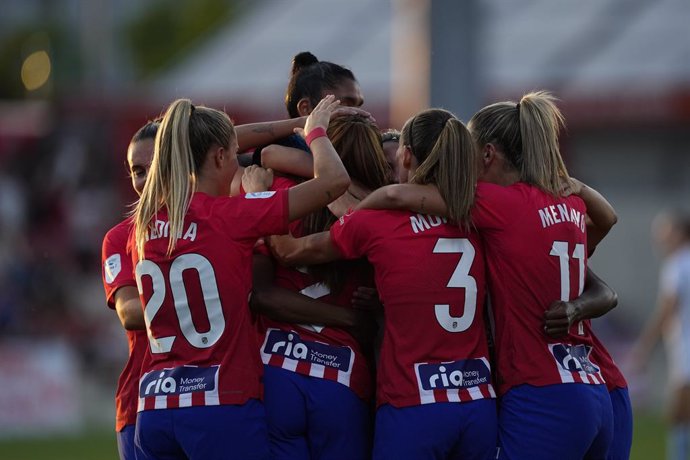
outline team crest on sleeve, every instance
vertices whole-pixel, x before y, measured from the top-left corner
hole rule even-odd
[[[259,192],[247,193],[244,198],[251,199],[264,199],[272,197],[276,192],[274,191],[262,191],[264,192]]]
[[[114,254],[108,257],[104,263],[105,279],[108,284],[112,283],[120,272],[122,267],[121,264],[121,258],[120,254]]]

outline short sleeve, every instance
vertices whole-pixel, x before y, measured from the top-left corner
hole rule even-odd
[[[370,226],[371,220],[367,217],[371,217],[375,211],[367,210],[359,210],[341,217],[330,229],[330,234],[332,242],[345,259],[354,259],[359,258],[365,255],[372,242],[372,234],[370,230]]]
[[[128,249],[129,231],[132,226],[124,222],[112,228],[105,236],[102,245],[102,279],[108,308],[115,309],[115,293],[119,288],[127,286],[136,286],[131,255]]]
[[[229,230],[233,237],[239,240],[254,240],[263,236],[277,234],[284,234],[288,232],[289,214],[288,189],[283,190],[259,192],[217,200],[212,211],[214,216],[222,221],[224,226]]]

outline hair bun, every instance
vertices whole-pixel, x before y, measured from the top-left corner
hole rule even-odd
[[[293,75],[302,69],[311,65],[318,63],[320,61],[313,54],[307,51],[299,53],[293,57],[292,64],[292,68],[291,72]]]

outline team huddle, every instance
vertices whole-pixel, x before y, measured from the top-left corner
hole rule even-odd
[[[107,233],[102,244],[103,278],[108,306],[116,311],[128,335],[130,356],[118,383],[116,398],[118,447],[121,459],[628,459],[632,438],[632,413],[625,380],[589,323],[616,306],[616,294],[586,266],[589,257],[616,222],[616,212],[598,192],[569,176],[559,151],[558,136],[564,120],[549,92],[528,93],[516,102],[497,102],[480,109],[466,125],[445,109],[431,108],[412,115],[400,131],[381,131],[365,110],[358,82],[350,70],[304,52],[295,56],[285,99],[290,119],[234,126],[226,113],[181,99],[170,104],[162,118],[145,124],[133,137],[126,154],[133,185],[140,197],[129,216]]]

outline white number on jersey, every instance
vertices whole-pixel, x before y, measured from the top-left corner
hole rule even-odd
[[[225,327],[225,321],[219,294],[214,270],[209,260],[198,254],[184,254],[176,258],[170,267],[169,280],[175,309],[180,328],[186,340],[193,346],[197,348],[208,348],[215,344],[223,334]],[[170,351],[177,336],[154,337],[151,331],[151,324],[163,304],[166,294],[166,288],[165,277],[157,264],[149,260],[140,260],[137,265],[135,271],[139,295],[143,294],[142,281],[142,276],[150,276],[152,283],[152,294],[144,308],[144,315],[150,346],[152,353],[166,353]],[[184,270],[195,270],[198,275],[206,312],[208,317],[210,328],[207,332],[201,333],[197,331],[193,323],[183,276]]]
[[[558,257],[560,266],[561,290],[561,300],[566,302],[570,300],[570,265],[569,246],[568,242],[562,241],[554,241],[549,255]],[[577,296],[581,295],[584,288],[585,266],[585,249],[584,244],[580,243],[575,245],[571,258],[578,260],[578,264],[579,284],[577,292]],[[584,334],[582,322],[578,322],[578,332],[580,335]]]
[[[447,284],[447,288],[465,288],[464,314],[459,317],[455,317],[450,314],[450,305],[446,304],[435,304],[435,310],[436,319],[443,329],[450,332],[462,332],[468,329],[471,325],[475,317],[477,304],[477,287],[476,280],[469,273],[475,257],[475,250],[470,241],[464,238],[460,239],[454,238],[439,238],[433,250],[434,253],[457,253],[461,254],[460,260]]]
[[[313,299],[317,299],[325,296],[330,294],[330,289],[323,283],[319,282],[308,286],[301,290],[300,293],[304,295]],[[314,332],[319,333],[323,330],[325,326],[316,324],[300,324],[300,326],[306,329],[310,330]],[[304,273],[309,273],[305,270],[299,270]]]

